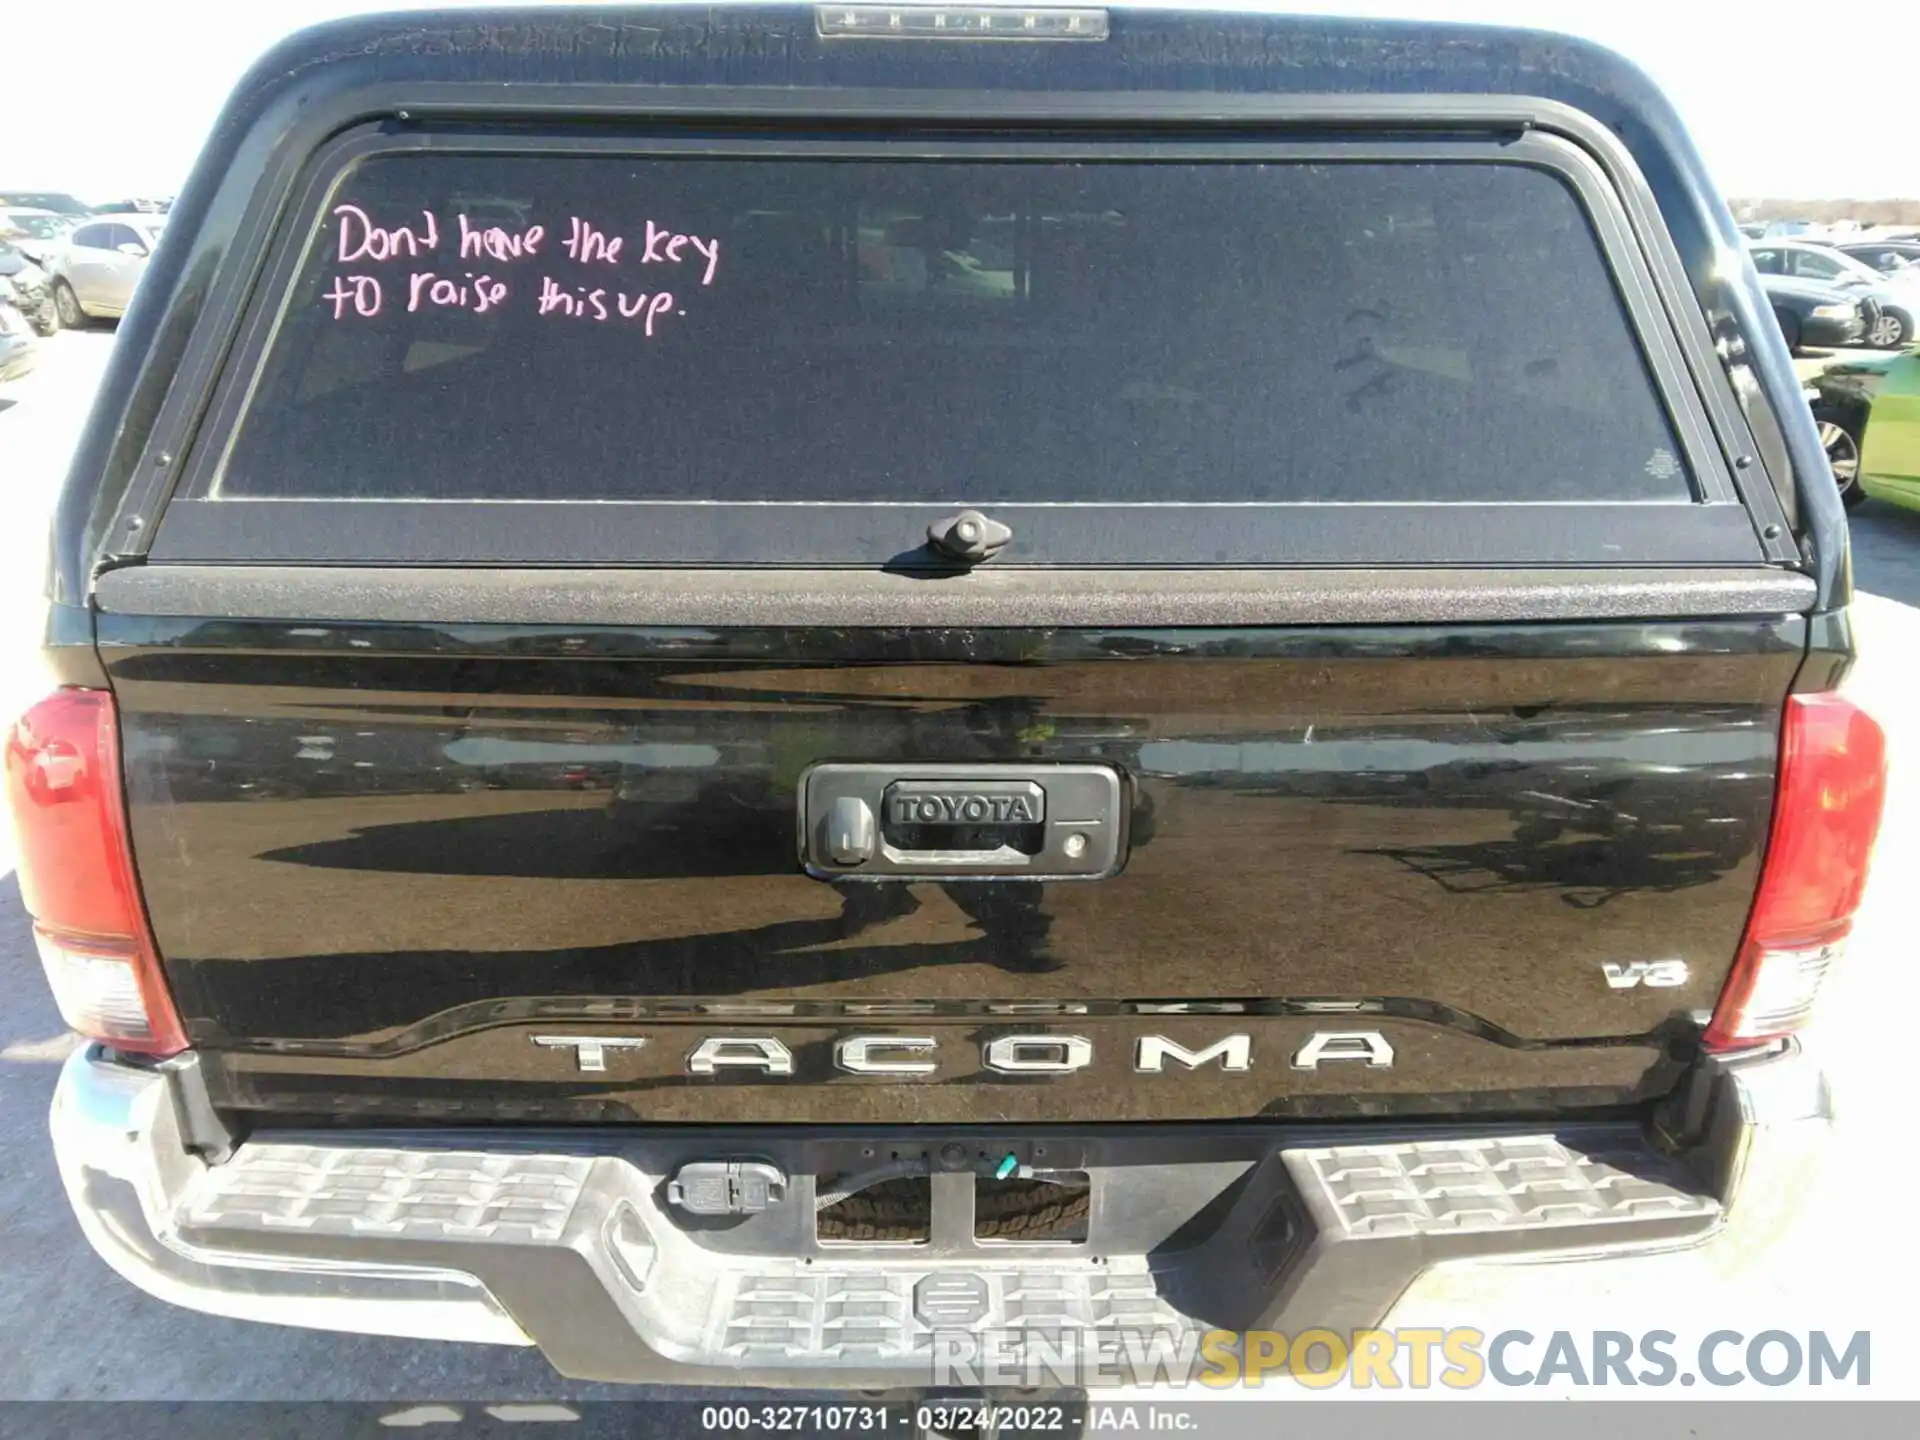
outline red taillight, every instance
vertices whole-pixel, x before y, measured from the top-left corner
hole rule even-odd
[[[1880,725],[1855,705],[1835,693],[1788,697],[1784,718],[1778,783],[1768,850],[1742,947],[1703,1040],[1710,1050],[1740,1049],[1799,1030],[1808,1020],[1822,979],[1842,950],[1861,897],[1882,812],[1886,777],[1885,740]]]
[[[60,689],[25,712],[8,736],[5,759],[8,795],[18,838],[18,874],[25,906],[35,922],[36,943],[61,1012],[73,1029],[126,1050],[165,1055],[185,1049],[187,1041],[163,979],[136,885],[119,771],[117,729],[111,695],[102,690]]]

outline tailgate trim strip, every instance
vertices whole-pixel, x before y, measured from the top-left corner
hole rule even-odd
[[[520,569],[342,566],[150,564],[106,572],[96,580],[96,605],[108,614],[270,620],[662,626],[836,626],[1129,627],[1457,623],[1597,619],[1664,619],[1800,613],[1813,606],[1817,585],[1807,575],[1772,567],[1487,569],[988,569],[937,579],[871,570],[791,569]]]

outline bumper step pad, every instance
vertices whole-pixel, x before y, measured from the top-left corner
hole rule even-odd
[[[242,1147],[228,1164],[208,1171],[183,1199],[178,1211],[182,1225],[209,1229],[558,1245],[595,1162],[583,1157],[344,1148],[258,1143]]]
[[[1285,1150],[1282,1156],[1313,1217],[1326,1230],[1353,1239],[1528,1231],[1659,1221],[1710,1223],[1719,1210],[1718,1202],[1687,1187],[1697,1185],[1680,1166],[1646,1149],[1591,1154],[1575,1151],[1549,1135]]]
[[[935,1330],[942,1328],[1007,1335],[1016,1343],[1029,1336],[1061,1351],[1072,1332],[1129,1329],[1147,1333],[1191,1329],[1192,1321],[1161,1298],[1153,1275],[1143,1263],[1134,1268],[950,1269],[944,1272],[808,1267],[809,1273],[793,1277],[743,1276],[721,1299],[723,1314],[720,1350],[737,1364],[754,1367],[818,1360],[900,1363],[930,1357]]]

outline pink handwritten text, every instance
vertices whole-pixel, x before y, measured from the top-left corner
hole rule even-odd
[[[671,231],[650,220],[646,224],[645,240],[641,258],[641,264],[682,263],[684,249],[689,246],[706,259],[702,285],[711,286],[719,260],[720,241]]]
[[[543,277],[537,304],[537,313],[544,316],[553,313],[602,321],[609,319],[611,314],[606,304],[607,290],[599,288],[590,290],[584,286],[577,286],[571,294],[554,282],[551,277]]]
[[[350,304],[353,312],[362,317],[373,317],[380,312],[383,300],[382,287],[376,278],[363,275],[350,275],[345,277],[335,276],[332,288],[321,296],[323,300],[332,302],[334,320],[343,319]]]
[[[408,312],[418,311],[424,302],[430,306],[472,309],[475,314],[484,314],[503,303],[508,291],[507,286],[488,275],[474,276],[472,272],[466,272],[465,282],[439,276],[432,271],[414,273],[410,276]]]
[[[434,262],[443,235],[433,210],[419,210],[420,223],[389,225],[363,205],[343,203],[333,207],[333,250],[340,265],[426,258],[432,267],[409,266],[403,293],[397,274],[335,273],[321,299],[336,321],[380,317],[389,295],[410,314],[457,309],[479,316],[528,304],[513,298],[515,292],[532,297],[534,314],[593,322],[627,323],[650,338],[658,333],[663,317],[688,314],[674,291],[617,289],[592,283],[602,266],[685,266],[680,275],[700,274],[698,286],[683,282],[678,295],[714,285],[721,258],[721,240],[675,230],[649,219],[622,235],[579,215],[570,215],[563,235],[519,212],[509,225],[485,224],[449,207],[459,261],[449,254]],[[567,263],[594,268],[579,273],[584,280],[542,275],[536,292],[528,285],[509,286],[498,267],[536,258],[564,271]],[[471,261],[487,266],[487,270],[457,268],[451,274],[440,266]]]
[[[472,227],[465,213],[457,216],[460,235],[459,252],[461,260],[488,257],[501,262],[536,256],[546,233],[544,226],[535,224],[516,234],[496,225],[481,229]]]
[[[618,316],[621,320],[639,320],[646,337],[654,336],[656,318],[676,309],[674,297],[668,292],[630,294],[624,291],[614,292],[611,310],[608,304],[609,293],[606,289],[577,286],[570,291],[549,277],[543,277],[537,303],[537,313],[544,316],[553,314],[598,322]]]
[[[650,338],[654,335],[654,324],[656,317],[675,307],[672,293],[661,291],[650,297],[643,293],[630,297],[624,292],[619,293],[616,302],[621,317],[628,320],[642,315],[644,334]]]
[[[375,225],[364,209],[350,204],[335,206],[333,213],[338,218],[337,257],[342,264],[365,259],[379,261],[404,256],[416,259],[422,251],[438,248],[439,234],[435,218],[431,211],[423,210],[424,228],[417,232],[407,225],[385,228]]]
[[[570,257],[581,263],[600,261],[612,265],[618,262],[624,239],[617,236],[611,237],[590,223],[576,216],[570,218],[569,238],[562,243]]]

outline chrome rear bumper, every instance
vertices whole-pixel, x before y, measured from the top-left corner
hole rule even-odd
[[[783,1166],[794,1178],[787,1205],[735,1225],[691,1222],[664,1201],[665,1179],[686,1160],[743,1153],[742,1141],[713,1132],[342,1132],[252,1140],[210,1165],[189,1149],[190,1102],[177,1075],[81,1050],[64,1066],[51,1120],[62,1177],[89,1241],[121,1275],[164,1300],[221,1315],[367,1333],[538,1346],[571,1377],[672,1383],[883,1388],[947,1383],[934,1364],[952,1334],[1057,1346],[1074,1335],[1374,1326],[1429,1265],[1480,1259],[1574,1259],[1678,1247],[1778,1217],[1761,1214],[1827,1128],[1826,1086],[1803,1054],[1791,1047],[1771,1056],[1706,1068],[1665,1118],[1692,1141],[1677,1153],[1633,1127],[1574,1126],[1552,1134],[1496,1127],[1184,1127],[1046,1136],[1052,1154],[1072,1153],[1093,1184],[1087,1243],[1015,1245],[973,1239],[973,1172],[932,1175],[933,1229],[925,1245],[831,1245],[813,1236],[813,1137],[763,1134],[743,1148]]]
[[[133,1284],[170,1303],[223,1316],[362,1333],[526,1345],[532,1342],[472,1275],[449,1268],[386,1264],[375,1259],[344,1260],[196,1244],[182,1231],[183,1206],[214,1170],[186,1150],[173,1077],[161,1071],[112,1063],[91,1046],[68,1058],[51,1108],[51,1126],[60,1174],[84,1234],[106,1262]]]

